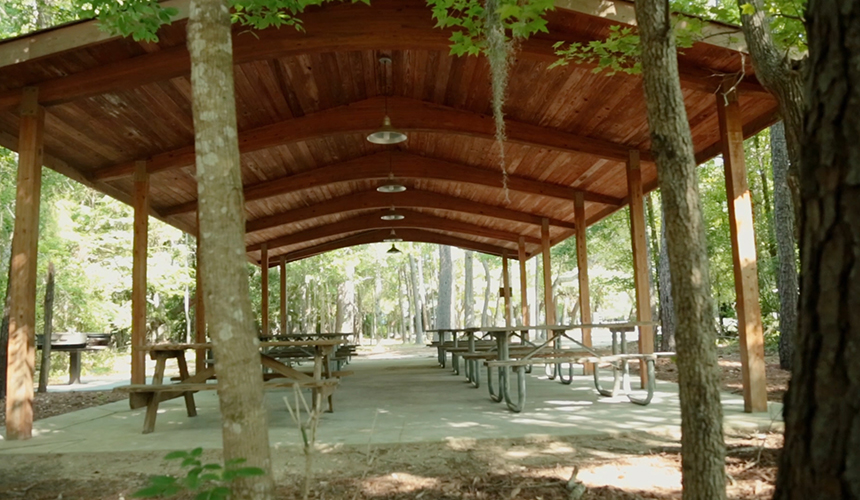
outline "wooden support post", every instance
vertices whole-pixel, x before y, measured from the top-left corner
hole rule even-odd
[[[505,325],[509,328],[512,324],[512,313],[511,288],[509,268],[508,255],[505,249],[502,256],[503,278],[503,293],[505,308]]]
[[[652,322],[650,299],[649,270],[647,254],[647,246],[645,227],[644,202],[642,187],[639,150],[631,150],[628,158],[627,167],[628,191],[630,203],[630,220],[634,270],[634,283],[636,300],[637,320],[641,322]],[[639,326],[639,353],[654,353],[654,345],[653,326]],[[647,381],[647,369],[645,361],[640,361],[640,377],[642,388],[646,387]]]
[[[207,339],[206,330],[204,298],[203,269],[201,242],[201,239],[198,233],[196,248],[196,301],[195,324],[195,341],[198,343],[205,343]],[[195,359],[195,374],[206,368],[206,349],[197,349]]]
[[[544,284],[545,319],[546,325],[554,325],[556,321],[555,306],[553,294],[550,249],[549,220],[543,217],[542,221],[541,234]]]
[[[585,215],[584,198],[582,193],[576,193],[574,201],[576,249],[578,276],[580,311],[580,321],[583,325],[592,323],[592,318],[590,304],[586,233],[587,225]],[[583,344],[592,347],[591,328],[582,328],[582,340]],[[584,374],[592,374],[593,364],[588,363],[584,365]]]
[[[261,336],[266,337],[269,335],[268,315],[269,311],[269,282],[268,278],[269,264],[268,247],[266,243],[263,243],[261,249],[261,328]]]
[[[520,236],[518,244],[518,256],[520,276],[521,300],[521,305],[522,325],[529,326],[530,322],[529,314],[528,293],[528,288],[526,264],[525,240]]]
[[[286,256],[282,255],[280,259],[280,271],[279,275],[280,287],[280,334],[282,335],[287,334],[287,317],[288,313],[287,308],[287,301],[286,260]]]
[[[746,413],[767,411],[767,394],[762,325],[757,274],[757,261],[751,203],[746,174],[741,115],[736,91],[732,90],[725,94],[721,92],[716,95],[725,170],[736,295],[736,304],[741,353],[744,405]]]
[[[42,157],[43,153],[44,109],[38,104],[38,88],[28,87],[23,90],[19,126],[17,189],[9,289],[10,301],[8,347],[7,353],[6,436],[8,440],[29,439],[32,435],[35,361],[36,285]]]
[[[132,339],[131,384],[144,384],[146,379],[145,364],[146,352],[140,349],[146,342],[147,316],[146,312],[147,264],[149,200],[149,178],[145,161],[137,161],[135,165],[133,206],[134,210],[133,256],[132,283]]]

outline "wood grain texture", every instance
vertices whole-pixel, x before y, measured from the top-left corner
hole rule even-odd
[[[146,162],[139,162],[136,166],[135,179],[133,252],[132,287],[132,329],[131,340],[132,346],[131,383],[136,384],[145,383],[145,353],[137,348],[147,343],[147,317],[146,310],[148,230],[149,195],[149,176],[147,169]]]

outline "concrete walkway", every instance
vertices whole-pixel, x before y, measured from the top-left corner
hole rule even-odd
[[[491,402],[486,387],[472,388],[463,378],[435,365],[435,352],[428,349],[426,355],[406,356],[390,355],[355,359],[349,367],[355,374],[344,379],[335,394],[335,414],[324,414],[319,427],[317,442],[324,445],[441,441],[446,440],[614,434],[641,431],[676,437],[681,433],[677,384],[659,381],[653,402],[647,407],[632,405],[625,397],[605,398],[597,396],[590,376],[578,376],[569,387],[546,379],[538,368],[528,380],[526,409],[520,414],[511,413],[503,403]],[[178,398],[161,404],[155,432],[148,435],[141,434],[145,409],[129,410],[127,400],[36,421],[33,439],[25,442],[0,440],[0,454],[180,450],[201,446],[208,449],[219,449],[221,445],[220,418],[215,390],[195,394],[198,410],[198,417],[187,418],[182,398]],[[781,428],[781,404],[771,404],[768,413],[744,414],[741,395],[722,394],[727,431],[750,432]],[[292,395],[292,390],[267,392],[265,401],[269,409],[270,441],[274,447],[294,447],[300,443],[300,436],[286,409],[283,398]]]

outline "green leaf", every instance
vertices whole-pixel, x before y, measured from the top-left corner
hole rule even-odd
[[[751,15],[755,14],[756,10],[754,5],[751,3],[745,3],[740,6],[741,8],[741,13],[744,15]]]

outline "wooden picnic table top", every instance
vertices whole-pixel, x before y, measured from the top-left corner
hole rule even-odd
[[[289,341],[266,341],[260,342],[260,347],[329,347],[344,344],[346,340],[331,339],[327,340]],[[173,343],[153,344],[139,347],[143,351],[170,351],[185,350],[208,349],[212,347],[212,342],[205,343]]]
[[[516,332],[528,330],[545,330],[549,331],[582,329],[587,328],[604,328],[608,329],[617,328],[633,328],[641,326],[658,326],[659,322],[654,321],[644,322],[637,322],[621,322],[593,323],[562,325],[507,326],[497,327],[483,327],[477,328],[478,332],[494,333],[495,332]]]

